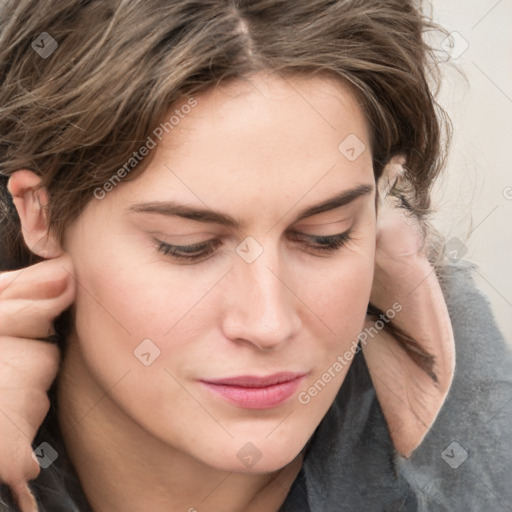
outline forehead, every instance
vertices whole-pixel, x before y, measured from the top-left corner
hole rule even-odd
[[[313,127],[319,130],[318,136],[339,132],[338,136],[349,133],[355,133],[362,139],[367,139],[369,134],[366,120],[354,92],[348,84],[325,73],[316,76],[279,74],[264,72],[260,72],[253,75],[224,83],[216,87],[211,88],[195,97],[198,105],[177,120],[174,115],[174,122],[178,121],[169,133],[163,135],[163,147],[183,148],[183,142],[190,142],[190,131],[195,130],[194,139],[198,140],[201,135],[216,136],[225,140],[237,137],[239,141],[243,139],[250,148],[252,139],[247,139],[247,135],[258,135],[261,139],[264,132],[277,143],[282,144],[285,137],[291,141],[314,137]],[[170,118],[173,113],[181,110],[189,99],[185,99],[170,108]],[[276,137],[279,128],[285,128],[286,133],[280,132],[281,137]]]
[[[125,192],[129,196],[145,194],[162,200],[176,194],[181,198],[201,200],[208,206],[225,207],[227,201],[234,203],[248,201],[270,202],[284,196],[297,200],[306,193],[319,197],[354,185],[371,182],[373,173],[366,119],[353,93],[342,82],[326,77],[286,77],[269,74],[258,74],[242,80],[233,81],[197,95],[195,108],[180,110],[187,100],[173,106],[169,111],[169,119],[173,114],[175,120],[169,133],[164,132],[151,164],[137,179],[127,184]],[[357,155],[346,153],[347,144],[353,146]]]

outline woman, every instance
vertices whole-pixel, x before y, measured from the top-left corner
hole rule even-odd
[[[223,511],[434,510],[469,508],[457,487],[463,483],[470,498],[485,503],[509,491],[498,475],[511,465],[510,457],[493,453],[501,468],[467,478],[462,469],[467,431],[457,425],[448,438],[442,413],[452,396],[467,404],[468,381],[456,381],[454,346],[462,324],[460,292],[464,298],[477,297],[464,264],[443,267],[434,231],[428,226],[429,190],[442,165],[442,119],[427,82],[431,53],[421,37],[430,26],[413,2],[344,1],[336,2],[61,1],[57,6],[25,1],[3,7],[1,36],[2,70],[1,164],[7,209],[3,235],[12,242],[4,248],[2,354],[8,377],[4,398],[5,430],[16,443],[1,447],[10,463],[1,474],[22,510],[34,508],[33,493],[41,510],[196,510]],[[504,404],[510,392],[510,379],[500,382],[511,359],[488,313],[484,318],[493,347],[486,347],[497,379],[485,389],[487,403]],[[47,344],[50,324],[57,315],[54,331],[63,355],[58,377],[50,392],[51,410],[37,434],[31,462],[26,451],[48,407],[43,397],[55,374],[56,348]],[[476,334],[461,340],[472,352]],[[470,315],[486,307],[481,297]],[[501,439],[511,438],[498,422]]]

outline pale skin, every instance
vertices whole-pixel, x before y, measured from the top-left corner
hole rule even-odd
[[[71,337],[59,387],[60,417],[66,445],[92,507],[108,511],[162,510],[235,511],[278,510],[301,466],[300,452],[329,407],[344,379],[348,366],[310,404],[300,405],[295,396],[276,408],[254,411],[233,406],[204,388],[198,379],[292,371],[306,374],[296,394],[310,387],[349,345],[362,329],[373,286],[377,232],[374,182],[367,123],[352,93],[339,83],[320,78],[284,80],[266,74],[198,96],[198,106],[164,140],[147,170],[134,180],[123,183],[100,200],[93,200],[75,224],[68,228],[62,244],[45,236],[44,191],[34,192],[38,178],[26,170],[11,177],[10,188],[22,220],[26,244],[50,258],[70,257],[79,287],[75,291],[76,333]],[[237,218],[242,226],[235,228],[173,216],[134,211],[135,204],[171,201],[212,210]],[[158,251],[154,238],[171,245],[187,245],[215,239],[223,243],[203,261],[186,264]],[[346,204],[296,220],[300,212],[365,184],[369,190]],[[316,250],[312,237],[336,235],[351,229],[351,238],[344,246],[328,254]],[[132,353],[140,342],[149,338],[161,349],[160,357],[146,367]],[[338,144],[353,133],[369,148],[352,162],[339,152]],[[235,250],[250,235],[264,250],[254,262],[246,263]],[[236,454],[248,442],[256,446],[262,458],[251,468],[244,466]],[[291,239],[290,233],[301,233],[301,241]]]

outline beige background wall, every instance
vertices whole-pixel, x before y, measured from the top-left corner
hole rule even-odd
[[[452,47],[438,38],[436,43],[452,56],[452,60],[467,77],[467,81],[449,64],[443,66],[445,77],[440,102],[448,111],[452,119],[455,133],[447,170],[436,188],[435,203],[439,210],[434,222],[449,238],[456,237],[466,245],[467,253],[462,257],[479,265],[476,275],[478,285],[490,300],[497,320],[507,339],[512,345],[512,0],[433,0],[430,4],[434,18],[454,34]],[[466,248],[454,239],[454,247],[460,246],[459,253]]]

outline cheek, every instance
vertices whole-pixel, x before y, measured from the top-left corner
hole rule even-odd
[[[176,267],[172,269],[156,252],[148,257],[148,251],[138,251],[125,241],[124,245],[131,250],[123,250],[123,241],[120,236],[117,243],[109,242],[100,247],[96,244],[88,253],[84,248],[79,259],[74,253],[77,281],[83,285],[78,287],[75,304],[77,333],[81,343],[81,350],[90,367],[95,367],[97,376],[111,374],[113,368],[123,369],[134,367],[138,371],[141,366],[134,353],[143,340],[150,339],[161,351],[160,363],[171,357],[182,362],[185,357],[180,349],[180,345],[189,350],[190,341],[196,339],[201,329],[208,325],[213,326],[215,305],[204,299],[208,291],[222,275],[221,269],[210,273]]]
[[[343,253],[331,264],[326,266],[326,270],[319,275],[314,275],[310,272],[308,279],[302,280],[302,297],[307,297],[306,303],[323,323],[328,327],[330,332],[335,334],[335,339],[332,343],[333,348],[357,335],[363,326],[365,318],[373,281],[375,254],[375,238],[369,235],[374,231],[370,230],[370,234],[361,239],[361,243],[354,244]],[[325,339],[333,339],[329,337]]]
[[[78,283],[75,304],[75,325],[81,352],[90,369],[98,376],[116,378],[118,373],[130,369],[136,360],[132,351],[143,339],[153,337],[152,328],[158,328],[158,321],[161,317],[158,309],[164,302],[158,296],[158,291],[151,285],[151,281],[133,248],[112,227],[99,225],[88,218],[81,224],[88,227],[77,227],[69,236],[69,253],[73,261],[77,283]]]

